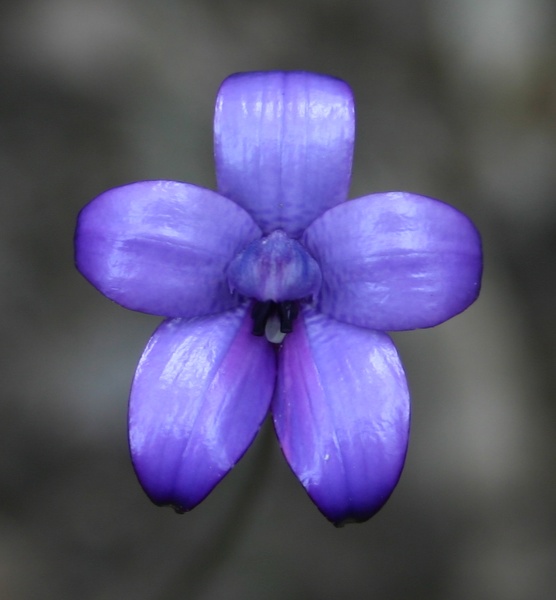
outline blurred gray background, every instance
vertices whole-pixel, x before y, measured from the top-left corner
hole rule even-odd
[[[0,599],[164,600],[341,599],[522,600],[551,599],[556,587],[555,440],[556,276],[556,4],[548,0],[98,0],[5,0],[0,7],[0,242],[2,389],[0,408]],[[411,447],[402,480],[387,506],[368,523],[337,530],[320,515],[288,469],[268,426],[245,458],[202,505],[183,517],[151,505],[136,481],[127,455],[126,400],[135,365],[158,319],[126,311],[103,298],[74,270],[72,240],[75,217],[82,206],[107,188],[141,179],[177,179],[213,188],[212,121],[215,94],[221,81],[232,72],[271,69],[312,70],[344,78],[354,89],[358,119],[352,197],[397,188],[441,198],[469,214],[483,233],[486,262],[482,296],[470,310],[436,329],[395,335],[412,389],[413,417]]]

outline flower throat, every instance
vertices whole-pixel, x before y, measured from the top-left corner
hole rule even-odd
[[[275,230],[265,237],[254,241],[241,251],[231,262],[227,270],[227,277],[231,291],[236,291],[243,296],[255,300],[252,311],[253,325],[253,334],[259,336],[266,335],[267,339],[274,343],[281,343],[287,333],[292,333],[293,323],[299,311],[298,302],[319,292],[321,282],[320,267],[299,241],[292,239],[283,230]]]
[[[253,306],[251,314],[253,321],[253,326],[252,333],[257,336],[261,336],[266,335],[267,339],[274,343],[280,343],[284,339],[285,335],[293,331],[293,322],[297,316],[299,311],[298,303],[295,301],[288,301],[276,302],[269,300],[267,301],[256,301]]]

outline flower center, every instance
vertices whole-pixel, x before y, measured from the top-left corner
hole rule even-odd
[[[256,301],[252,308],[253,327],[252,334],[259,336],[265,335],[270,342],[277,343],[281,343],[287,333],[291,333],[293,329],[293,322],[298,313],[298,302],[287,301],[276,303],[272,301]]]
[[[285,334],[292,331],[292,324],[297,314],[297,301],[307,298],[318,292],[321,284],[321,274],[319,266],[299,242],[290,238],[283,230],[277,230],[264,237],[254,241],[238,254],[228,266],[227,275],[230,289],[256,301],[252,314],[254,323],[253,332],[256,336],[265,334],[272,342],[272,332]],[[280,341],[278,334],[275,340]]]

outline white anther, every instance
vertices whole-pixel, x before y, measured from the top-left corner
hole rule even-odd
[[[265,331],[265,335],[268,341],[272,343],[279,344],[284,340],[286,334],[280,331],[280,320],[277,314],[273,314],[266,320]]]

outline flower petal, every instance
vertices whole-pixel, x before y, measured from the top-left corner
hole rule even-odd
[[[251,443],[268,411],[275,380],[275,356],[271,345],[264,339],[251,334],[252,322],[245,305],[232,311],[213,316],[165,321],[153,335],[139,363],[131,391],[129,411],[129,436],[132,458],[140,483],[153,501],[158,504],[169,504],[181,511],[189,510],[198,504],[239,460]]]
[[[214,128],[215,134],[215,152],[218,188],[221,194],[232,199],[248,211],[266,234],[279,228],[296,238],[318,215],[347,198],[351,169],[354,138],[354,111],[351,91],[345,82],[333,78],[302,72],[237,73],[224,81],[217,97]]]
[[[272,407],[276,430],[286,459],[312,499],[327,518],[336,524],[367,520],[385,503],[399,479],[405,458],[409,432],[410,405],[405,376],[393,343],[386,334],[337,322],[306,307],[295,324],[293,333],[286,336],[279,357],[278,384]]]
[[[481,243],[479,233],[467,217],[449,205],[427,197],[401,192],[392,192],[370,195],[333,208],[318,219],[306,230],[303,241],[320,265],[322,273],[322,284],[316,305],[325,313],[341,321],[378,330],[404,330],[434,326],[456,315],[468,307],[479,295],[482,267]]]
[[[79,215],[75,241],[76,263],[81,273],[106,296],[129,309],[169,317],[188,317],[219,312],[237,305],[239,299],[230,293],[225,275],[225,269],[236,253],[262,233],[247,213],[231,201],[211,191],[188,184],[169,181],[144,181],[109,190],[90,202]]]

